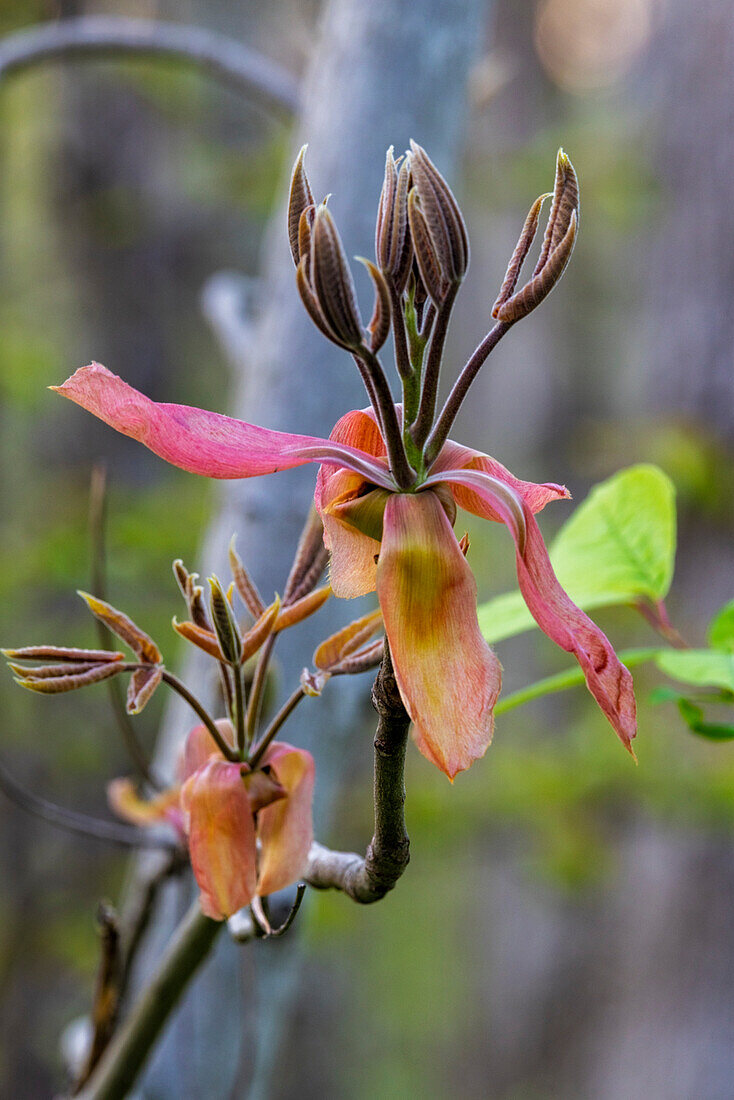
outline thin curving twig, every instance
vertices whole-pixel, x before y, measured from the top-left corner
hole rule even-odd
[[[289,117],[299,111],[300,93],[296,80],[277,64],[251,50],[239,42],[201,27],[119,17],[83,16],[39,25],[10,34],[0,41],[0,80],[47,60],[70,58],[129,56],[156,56],[181,61],[198,67],[207,75],[258,101],[265,108]]]

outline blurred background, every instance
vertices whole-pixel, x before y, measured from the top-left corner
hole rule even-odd
[[[414,860],[394,895],[362,910],[336,895],[311,895],[303,909],[304,972],[291,991],[272,1096],[570,1098],[727,1100],[734,1093],[734,748],[693,739],[672,708],[649,703],[656,674],[639,670],[639,766],[635,769],[584,692],[572,692],[506,715],[486,758],[452,786],[416,752],[409,753],[407,812]],[[579,501],[594,482],[635,461],[656,461],[674,480],[679,500],[679,552],[669,611],[686,640],[700,645],[710,616],[734,591],[734,7],[726,0],[499,0],[485,9],[479,54],[472,68],[455,188],[469,227],[473,259],[450,332],[449,369],[456,371],[483,334],[510,253],[531,200],[551,185],[555,152],[562,143],[576,165],[582,188],[582,231],[561,288],[502,344],[486,366],[455,435],[496,455],[522,478],[565,482]],[[108,596],[165,642],[166,659],[176,664],[170,616],[180,611],[169,565],[178,556],[192,566],[217,500],[210,484],[169,468],[46,392],[78,366],[96,358],[154,397],[224,410],[237,383],[201,308],[202,289],[217,271],[257,277],[268,220],[281,200],[293,150],[293,126],[183,66],[118,60],[44,65],[0,82],[0,635],[1,644],[96,644],[75,589],[90,586],[88,512],[90,467],[103,458],[109,471]],[[58,1035],[89,1007],[98,951],[93,917],[98,898],[119,896],[127,863],[125,853],[53,830],[0,800],[0,1093],[42,1098],[63,1086]],[[8,674],[0,678],[1,758],[29,788],[62,804],[106,816],[104,784],[130,769],[100,689],[51,701],[19,691]],[[129,0],[2,0],[0,35],[60,16],[111,14],[192,22],[239,39],[300,77],[319,34],[319,0]],[[369,738],[345,759],[329,841],[362,850],[371,830]],[[507,691],[568,665],[568,658],[535,633],[499,645]],[[513,565],[505,535],[466,519],[482,599],[511,588]],[[629,609],[601,612],[598,619],[617,646],[654,643],[648,627]],[[142,740],[152,749],[163,710],[157,697],[139,720]],[[548,538],[570,512],[561,505],[541,520]],[[375,210],[383,171],[374,164]]]

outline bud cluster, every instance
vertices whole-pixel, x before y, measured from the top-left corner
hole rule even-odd
[[[460,377],[461,384],[436,420],[436,402],[440,369],[451,310],[469,265],[469,241],[463,217],[450,187],[422,147],[412,140],[408,151],[396,160],[392,146],[388,149],[375,229],[375,263],[363,259],[375,288],[375,305],[369,325],[365,328],[360,315],[352,275],[334,219],[325,200],[317,205],[304,168],[305,146],[297,158],[292,177],[288,213],[289,236],[299,292],[313,322],[328,339],[355,355],[385,441],[391,470],[399,489],[416,488],[425,479],[471,381],[492,347],[511,325],[529,314],[554,288],[569,261],[578,229],[579,193],[575,171],[563,149],[558,152],[554,193],[541,196],[531,207],[491,314],[498,323],[482,342]],[[375,355],[387,340],[392,325],[397,369],[402,385],[402,424],[399,428],[386,409],[392,401],[384,372]],[[521,270],[536,235],[543,201],[553,199],[539,258],[530,280],[518,289]]]

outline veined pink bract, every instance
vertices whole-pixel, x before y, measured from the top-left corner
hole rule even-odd
[[[225,760],[214,744],[205,725],[194,727],[186,739],[180,770],[180,784],[147,802],[137,798],[128,780],[114,780],[107,792],[112,807],[119,815],[142,827],[166,820],[187,838],[193,872],[199,888],[202,912],[216,920],[225,919],[257,897],[267,896],[295,882],[305,869],[312,840],[312,802],[314,779],[314,761],[309,753],[284,742],[271,742],[254,772],[247,764]],[[218,729],[228,744],[233,744],[233,729],[228,719],[218,720]]]
[[[315,501],[324,521],[325,540],[331,552],[331,584],[336,596],[353,596],[377,589],[398,682],[421,751],[451,778],[484,754],[492,738],[493,708],[501,684],[500,665],[478,631],[474,582],[452,529],[456,505],[508,527],[515,543],[519,586],[537,624],[554,642],[578,658],[589,689],[628,750],[635,733],[635,704],[630,673],[619,661],[607,637],[569,598],[556,580],[534,514],[550,501],[570,495],[562,485],[522,482],[492,458],[448,440],[422,480],[406,491],[395,484],[388,467],[385,443],[372,411],[351,411],[340,419],[328,440],[269,431],[220,414],[184,406],[155,403],[98,364],[82,368],[56,390],[178,467],[209,477],[236,478],[256,476],[312,462],[320,465]],[[231,773],[207,764],[185,800],[195,821],[199,812],[208,819],[208,794],[216,788],[225,800],[242,798]],[[250,888],[241,882],[240,896]]]

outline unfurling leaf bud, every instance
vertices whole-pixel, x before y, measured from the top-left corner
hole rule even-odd
[[[293,170],[290,187],[288,209],[288,229],[290,245],[294,263],[298,266],[301,256],[310,244],[309,235],[310,222],[313,218],[313,213],[307,214],[302,225],[302,217],[310,207],[313,212],[314,200],[304,167],[304,160],[307,147],[305,144],[300,151]]]
[[[347,659],[352,657],[382,626],[382,612],[378,609],[349,624],[322,642],[314,652],[313,663],[319,671],[334,674],[343,671],[341,666]]]
[[[550,292],[560,279],[570,258],[576,238],[579,212],[579,191],[577,177],[569,159],[562,149],[558,152],[553,199],[539,259],[531,280],[515,294],[515,290],[522,266],[536,233],[541,207],[548,195],[541,195],[531,207],[509,265],[498,297],[491,313],[499,321],[512,323],[528,315]]]
[[[290,604],[281,611],[277,618],[271,632],[276,633],[295,625],[319,610],[332,594],[331,586],[327,584],[313,591]]]
[[[206,629],[191,621],[179,622],[174,615],[172,626],[176,633],[201,649],[210,656],[220,661],[225,659],[218,642],[216,634],[212,631]]]
[[[102,663],[110,661],[121,661],[125,655],[116,651],[82,649],[78,648],[50,646],[29,646],[15,649],[4,649],[0,650],[4,657],[19,660],[54,660],[62,662],[75,662]]]
[[[408,224],[407,198],[410,180],[410,158],[406,155],[398,169],[391,146],[387,151],[384,181],[377,215],[375,247],[377,264],[388,283],[392,286],[398,295],[402,294],[410,273],[412,258],[412,247]]]
[[[410,168],[412,185],[408,203],[409,222],[415,254],[427,289],[436,305],[440,305],[450,292],[458,286],[465,276],[469,261],[469,246],[465,225],[458,205],[448,185],[422,148],[411,140]]]
[[[181,559],[176,559],[173,564],[173,571],[187,605],[190,617],[195,624],[205,630],[211,631],[211,624],[203,597],[203,588],[197,584],[199,573],[188,573]]]
[[[224,660],[231,664],[239,664],[242,645],[242,639],[230,604],[220,582],[217,577],[213,576],[209,578],[210,592],[210,609],[214,628]]]
[[[126,706],[127,712],[133,715],[141,712],[161,682],[163,674],[163,669],[159,667],[145,669],[139,669],[133,672],[128,688]]]
[[[379,269],[370,261],[361,257],[356,257],[366,267],[375,287],[375,303],[372,317],[368,325],[368,331],[370,335],[370,349],[374,354],[381,349],[387,339],[390,331],[391,313],[390,292],[386,281]]]
[[[240,661],[243,664],[258,651],[265,641],[273,631],[281,609],[281,599],[276,595],[272,604],[266,608],[260,617],[243,637],[241,650]]]
[[[352,351],[363,345],[364,335],[351,273],[335,223],[326,205],[322,203],[317,207],[312,228],[310,275],[311,287],[324,323],[334,342]]]
[[[359,674],[372,669],[379,665],[384,655],[385,639],[381,638],[346,656],[331,670],[331,675],[352,675]]]
[[[16,681],[20,686],[36,692],[47,694],[63,693],[81,688],[99,682],[125,670],[119,662],[92,664],[80,663],[76,665],[48,666],[35,669],[24,668],[20,666],[12,666]]]
[[[301,533],[293,562],[286,584],[283,599],[283,606],[287,607],[312,591],[320,579],[328,562],[328,552],[324,544],[322,519],[312,503]]]
[[[109,604],[82,591],[77,592],[86,603],[92,613],[112,632],[131,648],[141,662],[156,664],[162,661],[162,656],[155,642],[127,616]]]
[[[257,618],[265,611],[265,606],[256,587],[237,552],[235,547],[236,535],[233,535],[229,545],[229,561],[234,583],[245,605],[253,618]]]

